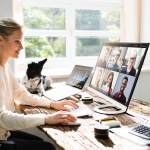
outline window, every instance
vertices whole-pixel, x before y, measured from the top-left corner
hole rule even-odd
[[[34,61],[40,60],[46,57],[49,58],[47,62],[44,66],[45,68],[60,67],[72,67],[76,64],[84,65],[95,66],[96,62],[102,46],[103,42],[116,42],[120,41],[121,33],[122,6],[122,0],[58,0],[24,0],[23,3],[24,18],[25,34],[25,38],[26,62]]]

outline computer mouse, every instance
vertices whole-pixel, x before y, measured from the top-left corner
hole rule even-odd
[[[68,123],[68,126],[76,125],[80,125],[81,124],[80,121],[76,120],[78,121],[72,122],[69,121]],[[67,124],[61,123],[62,125],[66,125]]]

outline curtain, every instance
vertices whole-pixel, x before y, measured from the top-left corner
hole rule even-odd
[[[24,23],[23,18],[23,9],[22,0],[13,0],[13,19],[15,19],[19,24],[23,26]],[[18,59],[15,59],[15,76],[19,76],[22,72],[24,70],[26,70],[25,57],[25,49],[21,50],[21,51],[20,55]],[[24,39],[22,42],[24,48]]]
[[[141,13],[141,0],[123,0],[123,13],[122,22],[121,29],[122,27],[121,37],[121,41],[124,42],[140,42],[140,29]]]

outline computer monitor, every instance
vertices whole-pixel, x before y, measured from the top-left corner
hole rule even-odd
[[[95,68],[90,84],[88,89],[103,98],[112,103],[113,105],[106,105],[102,105],[97,107],[96,106],[94,110],[101,113],[110,114],[116,114],[126,112],[130,103],[139,75],[146,55],[149,45],[149,43],[103,43]],[[103,111],[98,108],[110,107],[114,107],[112,106],[114,105],[118,107],[122,110],[118,111]]]

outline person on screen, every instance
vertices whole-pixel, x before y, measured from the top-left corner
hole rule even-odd
[[[121,54],[121,50],[119,49],[116,54],[115,57],[114,62],[108,66],[108,69],[115,70],[113,71],[118,71],[119,73],[119,67],[117,63]]]
[[[106,63],[106,58],[109,52],[109,48],[107,48],[104,53],[102,57],[98,62],[98,66],[104,68],[106,68],[107,62]]]
[[[120,91],[114,94],[113,98],[120,102],[124,104],[126,104],[126,98],[124,94],[124,91],[127,85],[128,79],[128,78],[129,77],[125,76],[122,81],[120,88]]]
[[[96,89],[98,89],[100,80],[101,79],[102,71],[103,70],[99,70],[96,77],[95,84]]]
[[[137,51],[135,50],[133,51],[132,52],[130,56],[129,61],[129,62],[128,66],[124,67],[121,72],[122,73],[123,73],[133,76],[137,75],[136,74],[136,70],[133,66],[134,62],[135,63],[137,56]]]
[[[111,95],[109,94],[113,91],[112,90],[111,88],[114,75],[114,72],[111,72],[108,76],[107,81],[105,81],[100,90],[101,92],[107,95]]]
[[[105,59],[108,64],[108,62],[109,61],[111,54],[112,50],[112,46],[111,49],[110,49],[106,59]]]

